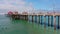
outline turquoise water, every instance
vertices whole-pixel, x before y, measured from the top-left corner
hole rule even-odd
[[[33,22],[33,23],[28,21],[22,20],[12,20],[8,17],[7,17],[4,15],[0,15],[0,34],[59,34],[60,32],[60,30],[54,30],[54,28],[52,27],[44,27],[44,25],[37,24]]]

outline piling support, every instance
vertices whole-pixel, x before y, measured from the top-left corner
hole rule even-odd
[[[56,30],[56,16],[54,16],[54,30]]]
[[[42,14],[41,17],[41,26],[43,24],[42,21]]]
[[[24,15],[25,19],[26,21],[26,15]]]
[[[35,22],[37,22],[37,15],[35,15]]]
[[[33,21],[33,14],[32,16],[32,23]]]
[[[60,15],[59,17],[59,30],[60,28]]]
[[[28,15],[25,15],[25,17],[26,19],[24,20],[28,20]]]
[[[53,25],[53,16],[51,16],[51,28]]]
[[[40,25],[40,15],[38,15],[39,19],[39,22],[38,22]]]
[[[44,16],[44,27],[46,27],[46,16]]]
[[[59,30],[59,22],[60,18],[59,20],[60,17],[58,15],[58,27],[57,27]]]
[[[29,22],[32,22],[32,17],[33,16],[29,15]]]
[[[37,13],[37,22],[39,25],[39,15]]]
[[[48,26],[50,26],[50,20],[49,17],[51,16],[48,16]]]
[[[29,14],[28,16],[28,23],[29,21]]]

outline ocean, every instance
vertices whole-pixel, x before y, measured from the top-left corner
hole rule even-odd
[[[38,23],[33,23],[28,21],[22,20],[13,20],[8,17],[5,15],[0,15],[0,34],[59,34],[60,33],[60,29],[58,30],[57,28],[55,31],[53,27],[45,27],[44,29],[44,25],[36,24]],[[46,18],[46,20],[47,20],[47,19]]]

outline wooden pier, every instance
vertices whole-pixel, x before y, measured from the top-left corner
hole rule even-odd
[[[46,26],[51,26],[51,27],[54,27],[54,30],[56,30],[56,29],[60,29],[60,21],[59,21],[60,20],[60,14],[57,13],[57,14],[52,13],[52,14],[13,14],[11,15],[12,19],[21,19],[21,20],[27,20],[27,21],[35,22],[39,24],[44,24],[44,27],[46,27]],[[46,17],[48,17],[48,23],[46,23]],[[57,20],[56,18],[58,16],[58,22],[55,21]],[[56,23],[58,23],[57,25]],[[50,18],[50,17],[52,17]],[[31,17],[31,18],[30,18]],[[35,17],[35,18],[34,17]],[[34,19],[35,19],[35,20]]]

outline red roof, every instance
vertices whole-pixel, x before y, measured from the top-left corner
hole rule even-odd
[[[11,11],[8,12],[9,16],[10,15],[14,13]]]

